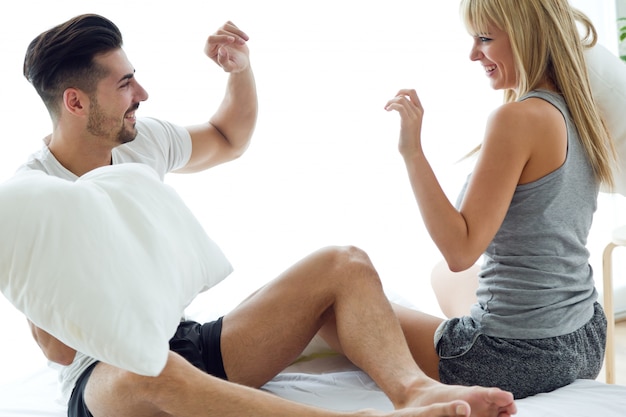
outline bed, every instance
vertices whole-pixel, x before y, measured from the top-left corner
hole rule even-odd
[[[293,365],[264,386],[264,390],[294,401],[344,411],[365,408],[373,408],[383,410],[392,410],[391,404],[387,398],[367,375],[353,366],[342,356],[325,356],[302,362]],[[599,381],[577,380],[572,384],[558,390],[517,401],[518,417],[621,417],[626,416],[626,386],[610,385]],[[14,382],[0,387],[0,417],[66,417],[65,405],[60,403],[55,370],[45,367]]]
[[[270,381],[262,389],[293,401],[343,411],[367,408],[392,410],[391,403],[369,376],[354,366],[342,355],[334,354],[322,340],[316,337],[303,353],[300,359]],[[600,380],[577,380],[572,384],[555,391],[517,401],[518,417],[626,417],[626,386],[606,384]],[[38,369],[11,382],[0,386],[0,417],[66,417],[66,408],[60,398],[56,370],[43,366]],[[232,309],[249,292],[250,286],[237,284],[239,277],[237,271],[221,284],[200,295],[186,310],[189,317],[201,321],[210,320]],[[415,308],[415,304],[393,288],[386,288],[387,295],[393,302]],[[237,287],[244,295],[232,290]]]

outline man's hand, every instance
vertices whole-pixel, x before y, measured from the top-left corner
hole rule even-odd
[[[205,48],[205,53],[226,72],[233,73],[241,72],[249,67],[249,51],[246,43],[249,37],[234,24],[228,21],[215,33],[208,38]]]

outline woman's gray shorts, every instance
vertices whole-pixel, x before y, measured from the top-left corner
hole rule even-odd
[[[439,371],[441,382],[456,385],[498,387],[512,393],[517,400],[543,392],[549,392],[571,383],[577,379],[596,379],[602,366],[606,341],[606,328],[607,322],[602,307],[596,302],[594,316],[587,324],[572,333],[552,338],[523,340],[492,337],[481,334],[479,327],[472,318],[466,317],[447,320],[438,329],[435,336],[435,346],[440,358]]]

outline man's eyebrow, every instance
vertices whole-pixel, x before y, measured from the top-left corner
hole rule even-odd
[[[133,78],[134,76],[135,70],[132,71],[134,72],[125,75],[117,82],[120,83],[121,83],[125,81]]]

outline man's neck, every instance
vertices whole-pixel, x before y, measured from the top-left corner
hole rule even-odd
[[[112,149],[109,147],[95,146],[87,146],[85,141],[68,141],[58,137],[53,134],[47,144],[50,151],[60,164],[79,177],[92,170],[112,163]]]

